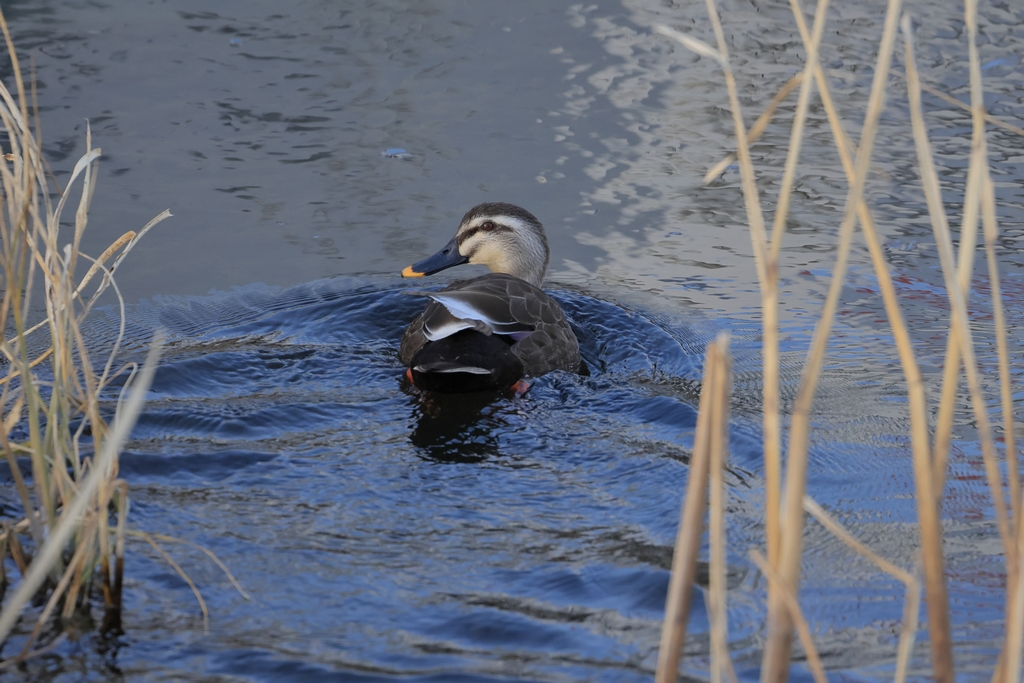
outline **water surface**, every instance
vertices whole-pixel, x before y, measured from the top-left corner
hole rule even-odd
[[[84,150],[84,118],[105,153],[85,249],[95,252],[167,207],[176,215],[147,236],[118,274],[132,306],[125,358],[140,357],[156,326],[170,331],[165,360],[120,470],[132,485],[132,525],[203,544],[216,552],[255,599],[247,603],[199,551],[171,548],[200,586],[213,612],[208,634],[187,588],[144,544],[131,545],[123,636],[105,638],[91,630],[26,666],[26,680],[188,680],[645,681],[652,677],[679,506],[686,481],[703,347],[721,330],[732,333],[736,378],[729,478],[730,644],[740,678],[755,680],[763,636],[764,586],[745,554],[762,543],[757,284],[735,168],[705,189],[699,178],[729,147],[731,121],[719,71],[650,31],[660,21],[712,41],[703,2],[487,3],[314,2],[134,3],[4,2],[3,7],[24,60],[35,59],[46,151],[59,178]],[[550,288],[577,326],[590,376],[557,373],[541,378],[524,398],[425,399],[402,384],[396,349],[404,325],[423,305],[394,274],[447,242],[464,210],[481,201],[520,202],[546,222],[553,253]],[[915,566],[917,542],[902,381],[865,249],[857,246],[819,400],[807,491],[877,550],[905,568]],[[903,588],[808,522],[801,602],[829,670],[860,679],[891,678]],[[894,76],[869,192],[923,367],[935,394],[947,322],[941,278],[914,166],[901,79]],[[965,679],[988,677],[1001,634],[1004,571],[975,436],[964,411],[953,452],[944,515],[957,666]],[[784,395],[790,402],[827,280],[846,191],[822,111],[814,107],[783,257]],[[726,4],[724,15],[748,121],[799,67],[802,53],[786,2]],[[834,7],[824,59],[850,133],[858,130],[884,5],[875,1]],[[1020,323],[1022,189],[1019,138],[996,130],[990,138],[1003,233],[998,247],[1012,329]],[[1021,9],[1005,4],[983,8],[981,49],[990,112],[1010,119],[1020,111]],[[964,100],[969,82],[960,8],[908,3],[917,20],[923,78]],[[971,121],[939,100],[925,98],[950,212],[957,213]],[[780,178],[792,101],[752,150],[769,200]],[[695,675],[707,673],[707,620],[698,598],[686,666]],[[979,303],[974,314],[985,376],[995,376],[990,312]],[[114,310],[106,309],[88,327],[98,348],[112,339]],[[918,674],[929,666],[924,630],[914,657]],[[987,293],[988,279],[979,269],[974,290]]]

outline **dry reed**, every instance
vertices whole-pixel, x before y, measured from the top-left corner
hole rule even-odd
[[[1024,134],[1024,130],[990,117],[984,110],[980,63],[976,46],[977,8],[975,0],[965,0],[965,18],[972,103],[966,106],[920,83],[915,63],[910,19],[901,15],[901,0],[889,0],[862,131],[856,149],[845,134],[816,54],[827,17],[828,0],[819,0],[813,29],[809,30],[799,0],[790,3],[807,54],[804,72],[787,83],[750,131],[745,128],[715,0],[706,0],[718,49],[662,25],[655,29],[721,66],[733,117],[736,149],[706,175],[705,183],[737,158],[762,297],[766,560],[754,549],[750,556],[768,578],[768,624],[760,680],[771,683],[788,679],[793,628],[797,628],[816,679],[824,677],[797,602],[805,510],[845,543],[906,585],[902,626],[896,654],[895,681],[905,681],[918,625],[920,586],[913,572],[895,566],[862,545],[805,494],[810,414],[843,281],[855,226],[859,224],[869,251],[906,384],[924,588],[928,605],[932,675],[938,681],[953,681],[954,668],[939,513],[961,368],[965,379],[1006,564],[1006,643],[993,672],[993,681],[1019,681],[1024,633],[1024,515],[1016,457],[1010,364],[995,248],[998,231],[994,193],[987,159],[986,122]],[[921,178],[950,303],[950,328],[934,433],[929,432],[926,380],[920,372],[876,226],[863,192],[885,100],[899,26],[902,30],[910,117]],[[816,86],[849,184],[829,291],[814,331],[789,425],[785,488],[781,481],[781,432],[778,411],[778,258],[812,87]],[[920,92],[924,88],[972,112],[973,138],[956,256],[921,108]],[[1001,474],[966,310],[980,222],[990,282],[999,371],[999,397],[1005,440],[1006,482]],[[766,235],[748,147],[797,83],[800,90],[770,241]],[[712,680],[719,680],[729,664],[727,652],[719,642],[722,619],[712,624]],[[723,527],[717,524],[710,540],[711,577],[724,573]],[[698,427],[704,429],[716,410],[702,394]],[[689,541],[700,532],[700,520],[684,516]],[[661,655],[657,681],[672,680],[661,668]],[[673,591],[685,590],[691,583],[679,587],[673,574]],[[723,594],[710,601],[713,606],[724,604]],[[690,474],[703,482],[704,472]],[[689,482],[687,499],[695,485]]]
[[[669,584],[669,594],[665,606],[665,624],[662,629],[662,642],[657,652],[657,670],[653,679],[658,683],[675,683],[679,670],[679,663],[686,638],[686,626],[690,613],[690,604],[693,599],[693,582],[696,576],[697,554],[700,550],[700,539],[708,492],[708,471],[711,459],[712,432],[715,428],[712,421],[713,408],[718,402],[716,376],[723,374],[723,367],[728,361],[717,343],[708,345],[698,406],[696,432],[693,439],[693,452],[690,456],[690,476],[686,483],[686,494],[680,514],[675,553],[672,559],[672,580]]]
[[[14,95],[0,83],[0,119],[10,147],[0,165],[3,204],[0,213],[0,265],[4,276],[0,315],[4,325],[0,354],[7,373],[0,383],[0,444],[9,465],[24,518],[0,531],[0,547],[10,554],[21,577],[0,611],[0,644],[8,639],[30,599],[46,597],[35,628],[25,637],[20,653],[0,663],[0,669],[46,650],[55,643],[33,650],[45,625],[57,611],[65,618],[88,601],[94,587],[99,590],[108,613],[116,618],[120,611],[128,485],[118,478],[118,454],[132,428],[154,372],[160,344],[155,342],[141,371],[132,363],[115,368],[115,359],[124,331],[124,304],[111,273],[151,227],[171,214],[165,211],[137,233],[129,231],[95,260],[80,250],[95,185],[95,165],[101,154],[86,131],[86,153],[77,161],[65,188],[55,196],[50,195],[40,139],[30,116],[29,97],[6,22],[0,14],[0,29],[4,33],[16,83]],[[113,291],[121,308],[121,325],[117,339],[97,367],[94,348],[83,338],[82,321],[105,291]],[[127,375],[113,420],[108,424],[104,411],[115,377]],[[76,186],[80,194],[70,235],[60,229],[62,216]],[[31,478],[22,475],[22,463],[31,465]],[[34,326],[31,318],[43,316]]]

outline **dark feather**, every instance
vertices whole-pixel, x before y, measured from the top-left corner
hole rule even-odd
[[[500,343],[513,342],[509,350],[521,362],[525,375],[539,376],[557,368],[576,373],[580,364],[578,343],[559,305],[542,290],[518,278],[504,274],[492,273],[469,280],[452,283],[440,292],[459,313],[455,314],[442,304],[432,300],[425,310],[408,328],[401,342],[400,357],[403,363],[411,367],[415,356],[426,347],[444,340],[440,336],[433,342],[428,340],[425,330],[436,331],[450,330],[450,336],[467,334],[454,323],[461,319],[467,328],[479,329],[478,323],[484,324],[497,335],[508,335]],[[472,311],[476,311],[475,320],[467,320]],[[483,334],[477,334],[482,339],[488,338]]]
[[[426,343],[415,355],[410,364],[414,382],[420,388],[433,391],[452,392],[472,392],[496,389],[503,391],[508,389],[524,375],[523,364],[511,350],[511,345],[497,335],[485,336],[473,330],[465,330],[435,342]]]

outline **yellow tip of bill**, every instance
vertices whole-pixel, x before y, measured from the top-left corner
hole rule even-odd
[[[402,272],[402,276],[407,278],[412,277],[423,277],[424,273],[414,271],[412,266],[407,266]]]

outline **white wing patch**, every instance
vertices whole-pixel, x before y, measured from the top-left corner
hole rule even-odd
[[[491,327],[502,324],[504,321],[489,319],[484,312],[458,297],[449,295],[444,292],[428,293],[430,298],[444,306],[451,314],[457,318],[481,321]]]
[[[483,368],[472,366],[455,365],[449,366],[441,366],[437,364],[430,365],[419,365],[413,368],[416,371],[424,373],[428,372],[444,374],[457,373],[462,373],[480,375],[492,374],[490,370]]]
[[[424,336],[430,341],[437,341],[445,338],[465,329],[471,329],[475,327],[472,321],[452,319],[435,328],[429,328],[424,325],[423,332]]]

